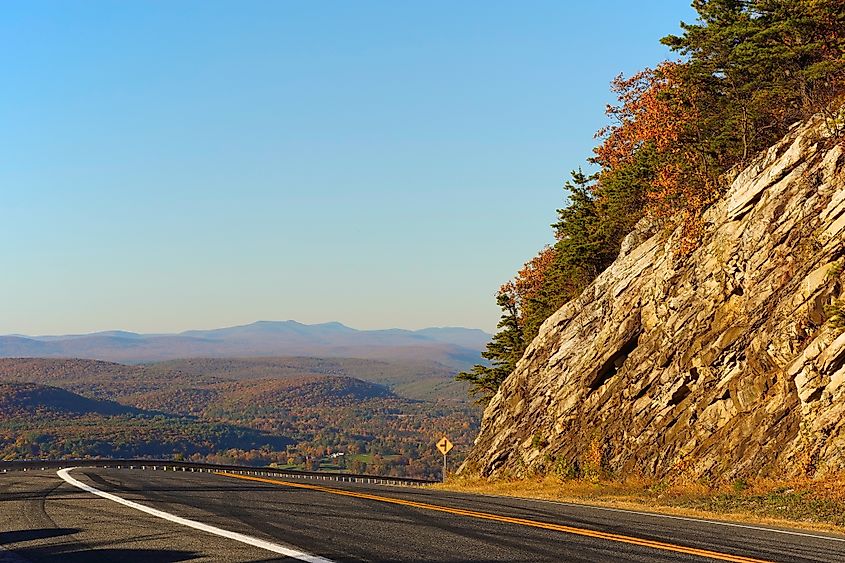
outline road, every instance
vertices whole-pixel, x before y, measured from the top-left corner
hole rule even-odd
[[[218,561],[233,562],[285,561],[338,562],[378,561],[482,562],[505,561],[561,561],[702,562],[706,561],[845,562],[845,539],[831,535],[742,526],[550,502],[520,500],[436,491],[423,488],[393,487],[273,477],[248,477],[232,475],[93,468],[77,468],[61,476],[54,471],[11,472],[0,476],[0,563],[97,561],[132,562]]]

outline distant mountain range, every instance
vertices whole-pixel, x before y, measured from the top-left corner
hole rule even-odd
[[[480,353],[492,336],[481,330],[455,327],[422,329],[414,331],[401,329],[371,330],[357,330],[337,322],[309,325],[290,320],[286,321],[261,321],[246,325],[208,330],[192,330],[176,334],[140,334],[122,331],[110,331],[91,334],[37,337],[17,335],[0,336],[0,357],[45,357],[82,358],[137,363],[181,358],[283,356],[332,357],[379,359],[428,360],[451,367],[462,368],[480,361]]]

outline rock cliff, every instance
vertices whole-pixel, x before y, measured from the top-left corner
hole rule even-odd
[[[618,260],[576,299],[565,305],[546,321],[512,374],[486,408],[480,434],[460,473],[488,476],[519,475],[553,471],[568,473],[604,470],[618,476],[635,474],[660,478],[682,474],[695,478],[731,479],[743,476],[787,476],[845,469],[845,339],[840,306],[845,277],[845,150],[830,139],[820,118],[795,126],[790,133],[735,178],[726,194],[704,214],[705,231],[702,243],[692,254],[681,258],[674,253],[682,233],[653,227],[644,220],[625,241]]]

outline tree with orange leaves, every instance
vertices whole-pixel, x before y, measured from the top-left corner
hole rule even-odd
[[[611,85],[620,102],[618,106],[608,106],[606,114],[614,120],[611,125],[599,131],[597,135],[603,141],[594,151],[592,162],[602,167],[597,184],[606,196],[619,188],[620,175],[624,183],[622,189],[630,190],[632,185],[639,184],[645,209],[659,219],[679,218],[687,233],[681,250],[685,253],[693,247],[700,230],[699,218],[702,209],[718,196],[716,173],[699,147],[700,99],[695,90],[683,81],[684,67],[681,63],[665,61],[653,69],[646,69],[628,78],[618,76]],[[635,171],[633,183],[630,172]]]

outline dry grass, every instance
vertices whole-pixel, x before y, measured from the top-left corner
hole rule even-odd
[[[578,503],[661,513],[791,527],[830,532],[845,533],[845,475],[831,475],[821,479],[780,481],[766,480],[741,480],[719,486],[693,482],[667,482],[642,479],[613,480],[563,479],[553,476],[531,479],[506,479],[490,481],[483,479],[454,478],[436,487],[445,490]]]

